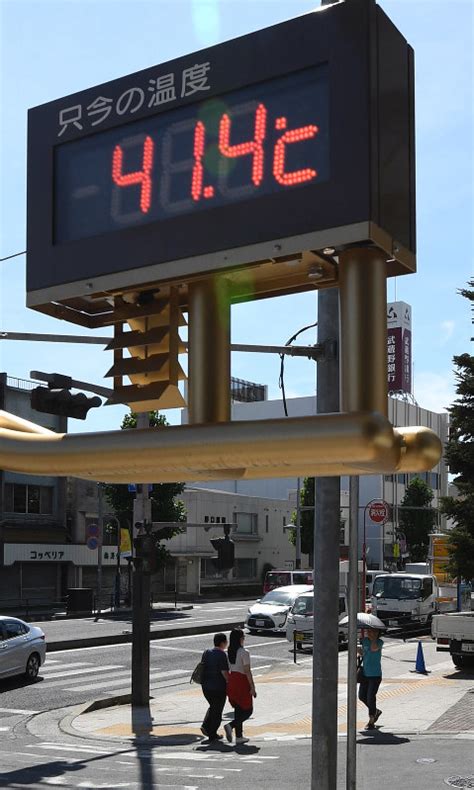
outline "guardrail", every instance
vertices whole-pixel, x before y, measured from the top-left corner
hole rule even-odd
[[[0,599],[0,613],[6,615],[16,616],[28,621],[38,619],[42,617],[50,617],[54,614],[66,612],[67,608],[67,596],[58,601],[52,601],[49,599],[29,598],[17,599]]]

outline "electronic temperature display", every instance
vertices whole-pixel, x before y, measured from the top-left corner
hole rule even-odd
[[[55,241],[59,243],[88,237],[146,223],[158,222],[171,218],[244,201],[279,192],[287,192],[329,180],[329,99],[327,65],[323,65],[225,94],[217,98],[202,101],[58,146],[55,152]]]

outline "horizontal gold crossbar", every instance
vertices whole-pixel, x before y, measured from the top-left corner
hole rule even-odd
[[[442,450],[441,442],[434,432],[424,427],[394,428],[386,418],[376,413],[331,414],[280,420],[251,421],[201,425],[168,426],[159,428],[82,434],[71,434],[35,433],[14,424],[16,419],[0,411],[0,438],[0,467],[8,471],[56,476],[73,476],[107,482],[171,482],[181,480],[251,479],[279,477],[388,473],[394,473],[400,470],[418,472],[429,470],[439,462]]]

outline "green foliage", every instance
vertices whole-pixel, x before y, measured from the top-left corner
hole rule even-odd
[[[186,514],[184,503],[176,498],[184,491],[184,483],[154,483],[150,496],[151,501],[152,521],[186,522]],[[133,521],[133,502],[135,498],[135,494],[128,491],[128,486],[124,484],[107,484],[105,488],[105,496],[113,512],[119,519],[121,527],[131,529]],[[159,567],[164,565],[169,556],[167,549],[161,544],[161,540],[167,540],[180,532],[180,528],[163,528],[153,533],[156,538],[156,547]],[[168,424],[165,417],[156,411],[150,411],[149,416],[149,426],[158,430]],[[137,424],[137,415],[131,412],[123,418],[121,428],[125,430],[130,429],[135,429]]]
[[[314,516],[314,510],[302,511],[300,516],[301,530],[301,550],[302,554],[312,554],[313,550]],[[300,492],[300,503],[301,507],[314,507],[315,495],[315,478],[308,477],[304,479]],[[287,534],[290,543],[295,546],[296,538],[295,530],[289,530]],[[295,510],[292,515],[292,523],[296,525],[297,519],[297,514]]]
[[[445,449],[445,456],[451,473],[455,475],[454,482],[459,492],[459,497],[444,497],[441,504],[441,511],[455,522],[455,528],[449,533],[450,555],[449,571],[454,575],[459,575],[466,579],[474,579],[474,357],[466,353],[454,357],[457,398],[449,409],[450,417],[450,434]],[[468,288],[460,290],[460,294],[471,302],[471,311],[474,310],[474,278],[468,282]]]
[[[416,562],[423,562],[427,559],[429,544],[429,535],[433,530],[437,516],[437,511],[430,506],[433,499],[433,491],[421,478],[415,477],[408,485],[399,510],[399,526],[405,534],[411,561]]]
[[[304,479],[300,492],[300,504],[302,508],[311,506],[312,510],[302,510],[300,518],[301,528],[301,550],[302,554],[306,554],[313,555],[314,539],[314,516],[315,494],[315,478],[309,477]],[[294,546],[296,541],[296,535],[295,530],[288,530],[288,536],[289,542]],[[291,519],[293,524],[297,524],[297,512],[293,511]],[[344,524],[344,520],[340,517],[340,527],[342,528]]]

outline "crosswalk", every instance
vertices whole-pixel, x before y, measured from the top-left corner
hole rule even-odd
[[[68,663],[59,659],[48,659],[46,663],[40,670],[40,676],[52,691],[56,688],[62,691],[78,694],[85,692],[93,692],[102,693],[107,696],[126,693],[130,690],[131,682],[131,669],[123,664],[108,664],[102,665],[85,661]],[[150,687],[152,688],[174,685],[178,682],[182,682],[190,676],[190,669],[157,670],[152,669],[150,673]]]

